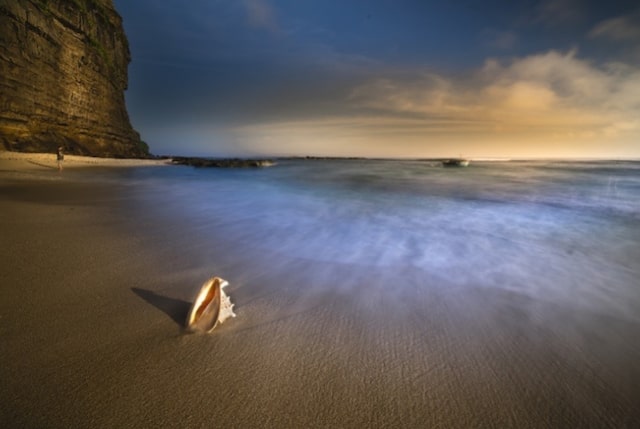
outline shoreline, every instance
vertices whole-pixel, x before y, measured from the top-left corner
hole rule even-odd
[[[65,154],[62,171],[101,167],[108,168],[150,167],[165,166],[183,166],[217,168],[262,168],[277,165],[278,161],[400,161],[423,162],[441,162],[451,158],[408,158],[404,159],[353,157],[288,156],[265,158],[257,158],[253,157],[243,158],[232,157],[220,158],[173,156],[162,157],[153,159],[129,158],[106,158]],[[56,157],[56,153],[37,152],[31,153],[0,150],[0,172],[11,173],[17,178],[33,173],[37,174],[58,169]],[[545,161],[554,162],[633,162],[640,161],[635,159],[565,159],[561,158],[539,159],[495,158],[480,158],[468,158],[479,163]]]
[[[10,169],[21,171],[29,170],[34,171],[49,169],[58,169],[56,157],[56,153],[45,153],[41,152],[33,153],[4,151],[0,151],[0,166],[3,170]],[[131,167],[154,166],[169,165],[172,159],[147,159],[125,158],[104,158],[65,154],[63,165],[63,169],[72,168],[70,169],[95,166],[108,167]]]

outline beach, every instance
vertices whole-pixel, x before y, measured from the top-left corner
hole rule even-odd
[[[308,182],[283,185],[277,170],[213,172],[206,183],[196,170],[156,160],[108,160],[66,156],[63,171],[58,172],[54,154],[0,153],[0,259],[3,274],[0,289],[0,423],[4,427],[142,427],[209,428],[213,427],[528,428],[630,428],[640,426],[640,325],[637,257],[640,253],[638,209],[611,195],[617,211],[611,215],[584,198],[578,214],[548,203],[535,219],[528,218],[533,199],[493,208],[494,200],[467,208],[478,221],[464,225],[447,223],[450,189],[443,184],[430,202],[432,221],[451,227],[429,229],[406,213],[427,213],[416,201],[423,189],[391,200],[397,204],[380,211],[379,194],[389,201],[389,184],[383,168],[364,184],[357,165],[342,176],[351,185],[349,189],[308,176]],[[190,306],[201,284],[214,275],[224,278],[237,315],[208,334],[189,334],[182,329]],[[510,237],[485,234],[483,226],[495,224],[496,212],[512,218]],[[359,206],[319,204],[337,195]],[[455,190],[459,207],[469,207],[470,196]],[[200,196],[205,183],[213,189],[211,199]],[[428,180],[450,180],[437,169]],[[471,238],[462,240],[455,233],[464,227]],[[577,223],[593,229],[591,236],[576,228]],[[293,177],[302,167],[291,163],[288,170]],[[556,195],[543,186],[545,198]],[[402,190],[418,183],[403,181]],[[484,250],[495,249],[491,261]],[[462,258],[447,257],[454,249]],[[291,194],[300,198],[287,206]]]

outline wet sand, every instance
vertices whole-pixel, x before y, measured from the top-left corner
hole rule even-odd
[[[85,181],[82,174],[59,177],[57,171],[25,165],[26,160],[0,160],[0,261],[3,274],[0,289],[0,422],[3,427],[365,427],[520,428],[591,427],[632,428],[640,425],[640,325],[637,320],[521,294],[508,290],[454,282],[444,273],[431,273],[408,267],[375,267],[295,258],[225,242],[223,235],[203,241],[197,226],[171,224],[170,218],[135,204],[135,192],[118,181]],[[182,329],[193,295],[211,274],[226,278],[237,315],[208,335],[185,334]]]

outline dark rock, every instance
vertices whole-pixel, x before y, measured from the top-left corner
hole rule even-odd
[[[0,0],[0,144],[9,150],[30,152],[43,151],[55,152],[57,146],[64,146],[67,153],[108,157],[148,157],[148,148],[130,124],[124,101],[130,53],[121,18],[115,10],[111,0]]]
[[[445,167],[466,167],[469,165],[470,161],[465,159],[457,158],[451,158],[453,159],[449,159],[442,161],[442,165]]]
[[[242,159],[238,158],[224,159],[216,159],[193,157],[172,157],[172,163],[178,165],[186,165],[201,168],[201,167],[218,168],[252,168],[269,167],[275,165],[274,160],[264,159]]]

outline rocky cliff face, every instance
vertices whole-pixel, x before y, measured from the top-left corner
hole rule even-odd
[[[53,151],[60,145],[64,145],[67,152],[94,156],[135,157],[148,155],[148,149],[130,123],[124,101],[124,91],[127,87],[127,71],[130,55],[120,16],[116,13],[111,0],[0,0],[0,142],[7,150],[24,151]]]

